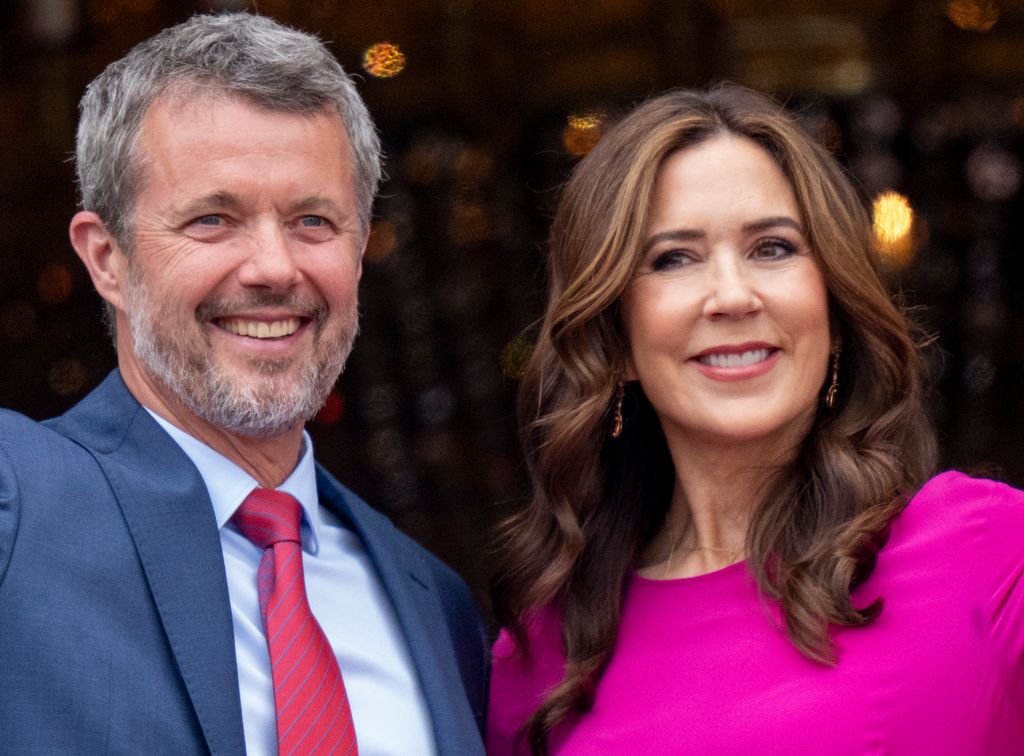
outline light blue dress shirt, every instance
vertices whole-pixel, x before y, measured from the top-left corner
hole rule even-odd
[[[349,697],[361,756],[436,755],[431,718],[410,654],[389,599],[358,536],[344,526],[334,514],[319,504],[311,439],[304,432],[301,458],[292,473],[277,490],[289,493],[301,503],[303,514],[301,529],[305,581],[310,606],[335,651]],[[246,539],[229,520],[247,495],[260,484],[234,462],[150,411],[153,417],[192,460],[207,486],[220,532],[232,614],[246,750],[250,756],[269,756],[277,752],[275,705],[269,659],[256,592],[256,571],[263,552]]]

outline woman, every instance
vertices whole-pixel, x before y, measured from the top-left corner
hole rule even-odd
[[[633,753],[978,754],[1024,753],[1024,498],[1016,489],[950,472],[934,478],[935,440],[922,405],[919,357],[906,320],[888,297],[875,269],[868,215],[841,167],[776,104],[746,89],[726,85],[707,92],[672,91],[639,107],[614,128],[579,165],[565,189],[550,238],[550,301],[519,398],[534,498],[507,531],[494,596],[504,631],[495,646],[488,737],[490,753],[627,754]]]

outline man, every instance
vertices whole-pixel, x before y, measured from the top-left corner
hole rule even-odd
[[[7,753],[240,754],[245,753],[480,754],[486,686],[485,638],[471,598],[459,579],[316,465],[303,424],[321,405],[343,366],[357,331],[356,293],[379,168],[379,141],[363,104],[340,66],[317,40],[254,15],[197,16],[142,43],[96,78],[83,97],[76,156],[83,208],[71,221],[70,240],[108,306],[120,367],[68,414],[40,425],[14,413],[0,413],[0,751]]]

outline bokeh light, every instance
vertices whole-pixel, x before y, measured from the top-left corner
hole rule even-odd
[[[386,219],[379,219],[372,222],[365,255],[366,262],[380,262],[385,260],[393,254],[398,245],[398,233],[393,223]]]
[[[903,123],[903,117],[899,107],[895,100],[890,97],[876,94],[861,100],[853,115],[852,128],[861,138],[884,142],[890,141],[898,135]]]
[[[459,181],[474,184],[480,184],[491,175],[494,167],[494,160],[490,153],[478,147],[467,145],[458,152],[455,163],[455,172]]]
[[[318,412],[314,419],[315,422],[320,425],[333,425],[339,422],[344,414],[345,404],[344,398],[338,391],[334,390],[328,394],[324,404]]]
[[[533,341],[524,334],[520,334],[505,346],[502,351],[500,361],[502,373],[508,378],[515,380],[520,379],[524,373],[533,351]]]
[[[455,459],[460,456],[460,449],[457,440],[450,432],[430,432],[422,435],[417,439],[415,447],[415,454],[418,461],[424,465],[439,467],[450,467]]]
[[[1017,192],[1021,183],[1021,162],[1016,156],[1000,146],[993,144],[982,144],[972,150],[968,156],[965,167],[968,182],[974,194],[982,200],[993,201],[1007,200]]]
[[[562,135],[563,145],[568,152],[577,157],[581,157],[589,153],[602,137],[604,124],[606,116],[602,110],[588,110],[569,114]]]
[[[36,309],[28,301],[16,301],[5,306],[0,312],[0,332],[8,339],[15,342],[24,342],[31,341],[35,336],[37,332],[38,321]]]
[[[838,152],[842,145],[843,133],[838,123],[825,110],[812,110],[807,112],[800,112],[796,114],[804,128],[814,139],[831,152]]]
[[[989,356],[982,354],[972,355],[967,361],[962,376],[964,387],[972,394],[983,394],[993,386],[997,373],[996,367]]]
[[[874,239],[879,252],[888,263],[901,268],[909,264],[913,256],[915,246],[912,234],[914,223],[914,214],[908,199],[899,193],[890,190],[881,193],[874,200],[872,210]]]
[[[370,46],[363,53],[362,65],[365,71],[376,78],[390,78],[396,76],[406,67],[406,56],[397,45],[389,42],[381,42]]]
[[[398,415],[401,404],[401,394],[397,386],[391,383],[372,384],[366,391],[359,407],[364,417],[370,422],[381,423],[391,420]]]
[[[57,394],[61,396],[69,396],[80,392],[85,386],[89,376],[85,366],[77,359],[70,358],[68,359],[60,360],[51,365],[47,375],[50,388]]]
[[[367,440],[367,453],[372,463],[379,469],[385,469],[401,467],[406,462],[407,458],[404,447],[404,436],[397,428],[388,426],[370,433]]]
[[[959,28],[970,31],[988,31],[995,25],[1001,13],[998,4],[992,0],[948,0],[945,7],[946,16]]]
[[[37,290],[41,299],[48,304],[54,304],[66,301],[72,293],[73,287],[73,279],[70,269],[64,264],[48,264],[42,270],[37,281]]]
[[[418,420],[425,425],[437,425],[442,424],[450,420],[454,412],[456,404],[456,398],[450,389],[443,385],[435,385],[427,388],[416,397],[416,415]]]
[[[402,170],[407,181],[416,185],[428,185],[442,178],[451,167],[456,165],[465,146],[461,140],[446,134],[426,133],[416,137],[402,158]]]
[[[451,238],[458,246],[468,246],[492,239],[496,231],[492,212],[482,198],[472,193],[467,192],[456,197],[452,204],[449,218],[448,231]]]

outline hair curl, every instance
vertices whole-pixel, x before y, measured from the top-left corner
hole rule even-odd
[[[534,611],[552,605],[561,617],[566,673],[523,728],[533,753],[545,753],[552,728],[592,707],[597,683],[615,644],[626,581],[640,554],[664,522],[674,482],[674,469],[658,419],[639,386],[631,385],[626,397],[628,420],[622,439],[608,440],[610,408],[616,384],[625,369],[627,349],[618,303],[636,268],[658,171],[667,155],[725,133],[753,139],[777,162],[792,186],[804,223],[807,240],[828,288],[831,323],[843,346],[840,391],[832,411],[819,410],[793,461],[776,470],[752,516],[747,535],[748,564],[764,594],[780,602],[790,640],[806,657],[827,664],[837,659],[828,626],[864,626],[879,616],[881,601],[855,608],[849,594],[872,572],[889,525],[935,467],[935,439],[924,409],[919,353],[908,320],[890,298],[878,272],[865,204],[840,165],[773,100],[733,84],[705,91],[672,90],[639,106],[606,134],[592,152],[580,162],[563,191],[549,239],[549,299],[534,352],[519,389],[519,415],[534,498],[503,529],[501,565],[492,586],[498,620],[510,629],[522,653],[529,653],[526,624]]]

